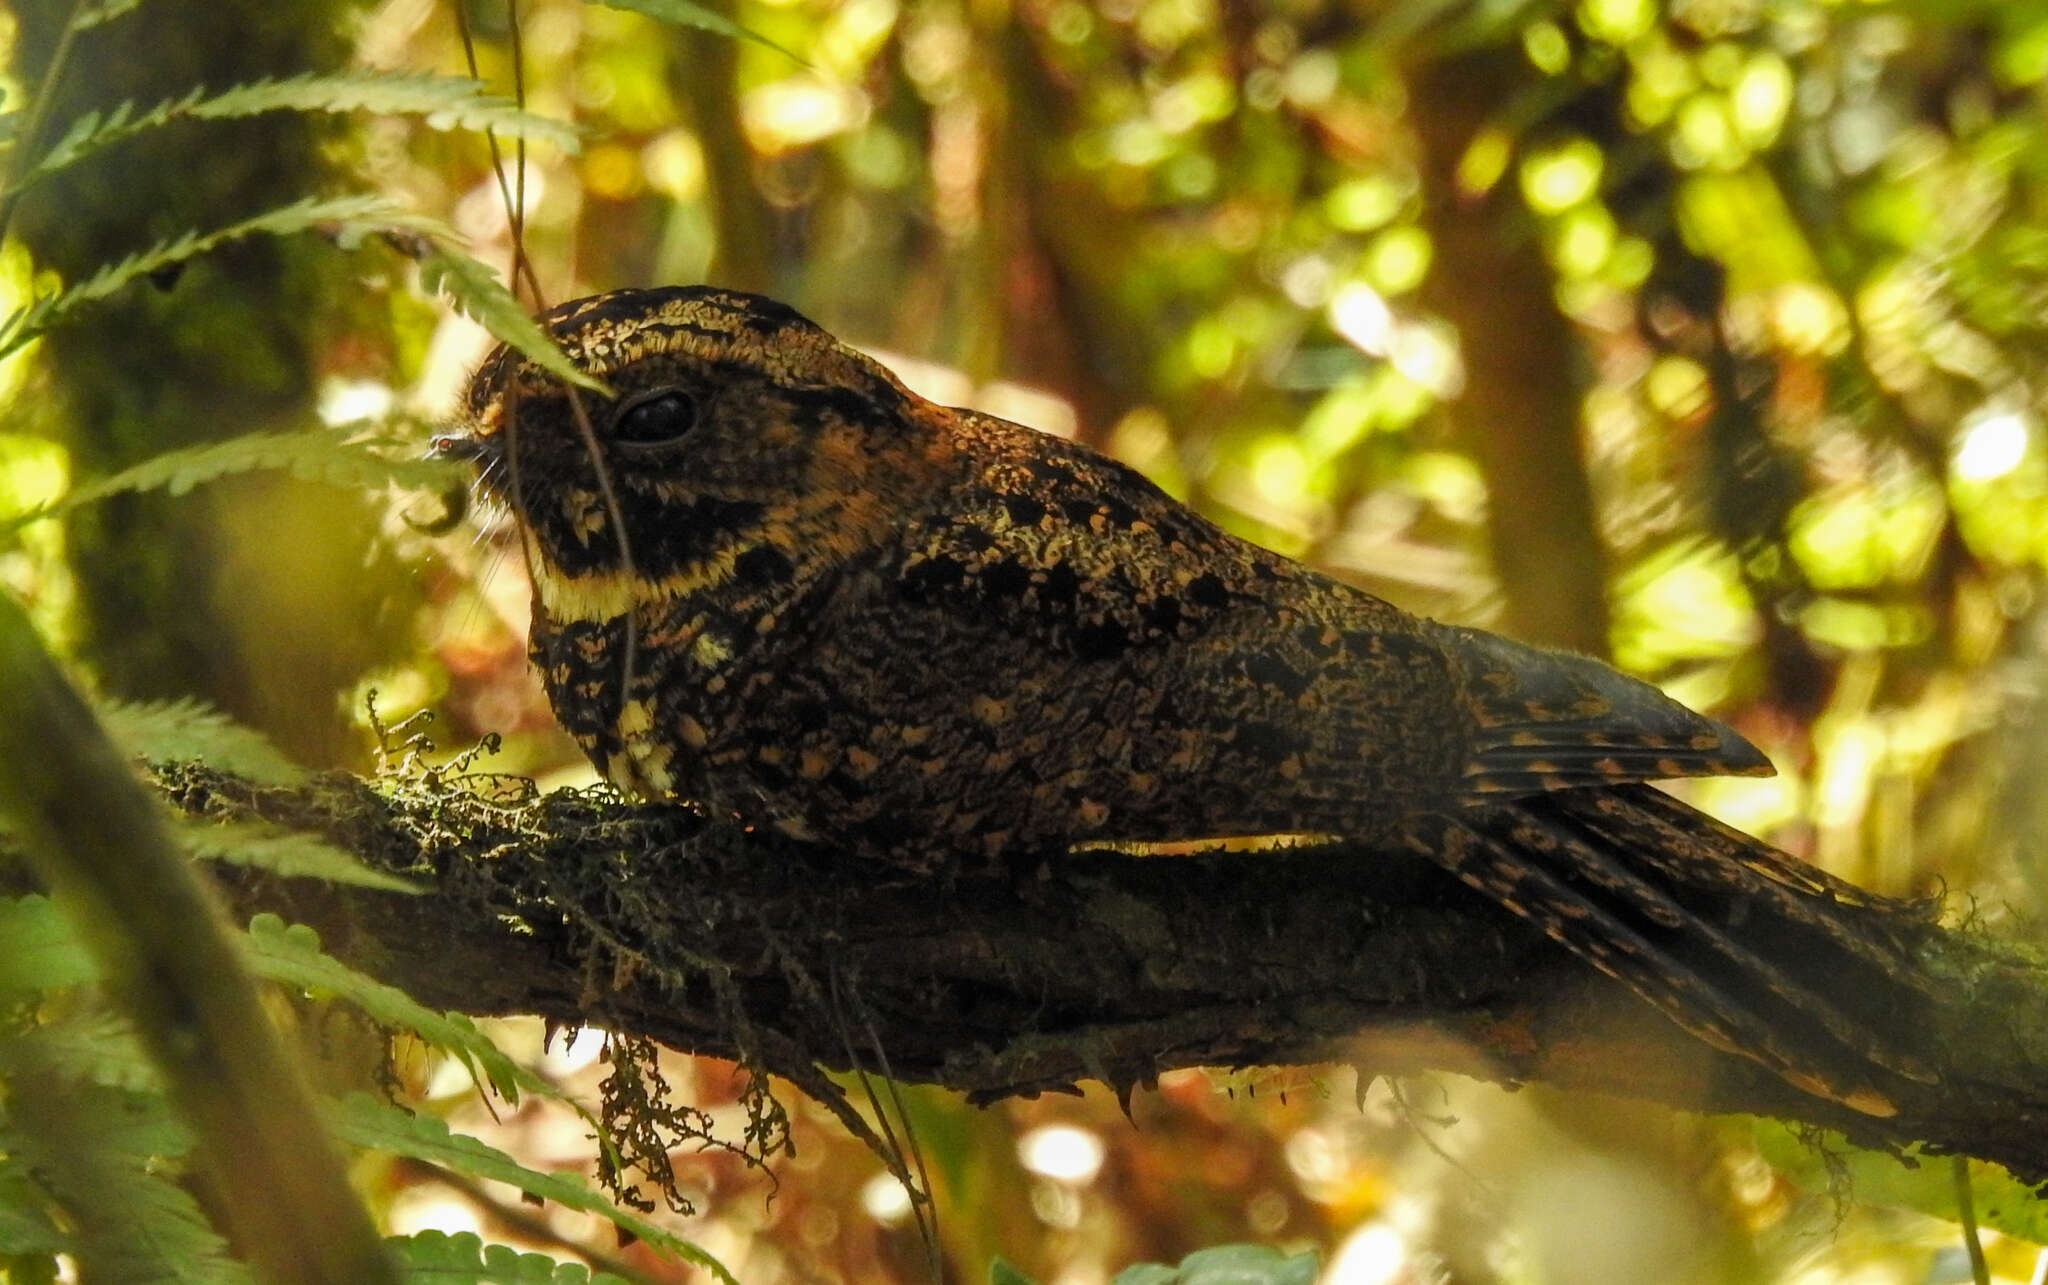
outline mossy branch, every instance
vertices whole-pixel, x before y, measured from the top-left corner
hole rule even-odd
[[[946,1085],[979,1100],[1068,1089],[1093,1078],[1125,1092],[1173,1068],[1349,1062],[1370,1073],[1448,1070],[1505,1082],[1539,1081],[1715,1112],[1749,1112],[1835,1128],[1869,1146],[1921,1144],[2001,1162],[2028,1180],[2048,1178],[2048,966],[2037,950],[1970,931],[1929,931],[1919,961],[1953,998],[1914,1028],[1883,1033],[1935,1069],[1882,1120],[1802,1094],[1745,1059],[1708,1049],[1568,954],[1419,859],[1344,848],[1143,860],[1111,853],[1060,855],[1032,865],[911,877],[814,847],[710,824],[686,808],[626,804],[602,792],[529,796],[516,781],[477,794],[462,785],[378,786],[344,775],[276,788],[188,765],[158,769],[159,787],[189,814],[259,818],[323,833],[376,868],[429,885],[429,895],[408,898],[222,870],[239,910],[272,909],[317,927],[333,953],[430,1003],[478,1014],[531,1012],[752,1064],[830,1096],[825,1070],[887,1066],[900,1079]]]

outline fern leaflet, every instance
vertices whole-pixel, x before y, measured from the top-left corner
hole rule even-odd
[[[421,458],[395,458],[378,452],[381,440],[350,436],[350,430],[322,428],[284,433],[258,433],[163,453],[116,473],[78,486],[54,503],[0,523],[0,533],[119,493],[161,490],[175,496],[221,476],[256,471],[281,471],[298,478],[371,491],[389,484],[408,489],[444,489],[461,484],[460,468],[447,462]]]
[[[247,117],[277,111],[364,112],[419,116],[433,129],[491,130],[500,134],[546,142],[573,154],[580,142],[572,125],[528,111],[509,98],[485,93],[482,84],[472,79],[421,74],[360,71],[337,75],[312,74],[240,84],[214,95],[202,87],[138,112],[133,102],[125,102],[105,112],[89,111],[75,119],[63,135],[15,181],[17,191],[114,144],[175,120]]]
[[[98,0],[98,3],[88,3],[78,10],[70,24],[75,31],[82,31],[118,19],[141,5],[145,0]]]
[[[248,1271],[229,1257],[229,1249],[190,1193],[177,1183],[177,1166],[164,1163],[191,1150],[191,1134],[162,1096],[74,1081],[49,1062],[55,1052],[33,1030],[0,1043],[9,1090],[8,1129],[0,1133],[0,1150],[26,1161],[38,1184],[65,1211],[84,1278],[93,1280],[217,1282],[221,1285],[251,1285]]]
[[[452,1133],[444,1122],[431,1116],[411,1114],[361,1093],[352,1093],[333,1106],[329,1119],[335,1135],[355,1146],[392,1153],[475,1177],[505,1182],[530,1196],[603,1217],[625,1232],[710,1271],[726,1285],[739,1285],[729,1271],[706,1251],[640,1215],[619,1208],[577,1180],[564,1175],[539,1173],[520,1164],[508,1155],[472,1137]]]
[[[34,1180],[26,1163],[13,1153],[0,1156],[0,1259],[68,1252],[73,1248],[70,1238],[54,1224],[49,1209],[51,1199]],[[0,1150],[5,1148],[5,1129],[0,1127]]]
[[[623,1278],[610,1273],[595,1273],[579,1264],[561,1262],[538,1253],[522,1253],[500,1244],[486,1244],[472,1232],[452,1235],[437,1231],[423,1231],[407,1237],[387,1239],[386,1244],[396,1253],[408,1280],[441,1282],[456,1285],[625,1285]]]
[[[303,926],[287,926],[279,916],[264,913],[253,918],[243,943],[244,959],[258,976],[305,992],[330,995],[346,1000],[382,1026],[411,1031],[422,1040],[455,1056],[479,1085],[487,1081],[502,1098],[516,1105],[522,1092],[568,1102],[552,1084],[504,1054],[465,1015],[431,1010],[395,987],[377,981],[322,952],[317,933]]]
[[[784,55],[801,65],[808,66],[804,59],[790,50],[760,34],[741,26],[710,8],[693,0],[594,0],[607,7],[638,13],[664,23],[701,29],[730,38],[750,40]]]
[[[492,335],[558,377],[570,383],[602,394],[609,393],[604,384],[573,365],[487,265],[442,243],[425,250],[420,256],[422,283],[426,289],[447,295],[459,310],[484,326]]]
[[[30,1041],[34,1051],[36,1069],[70,1082],[140,1093],[161,1093],[162,1078],[126,1019],[109,1008],[82,1006],[49,1022],[9,1034],[10,1041]],[[0,1055],[0,1064],[6,1064],[9,1055]]]
[[[12,353],[46,330],[64,314],[83,303],[107,298],[133,281],[195,258],[227,242],[260,235],[283,236],[318,230],[328,232],[347,248],[378,232],[446,237],[452,235],[437,221],[407,211],[387,197],[375,194],[356,194],[338,197],[307,197],[209,232],[188,231],[104,266],[87,280],[38,300],[11,315],[0,328],[0,358]]]
[[[281,877],[317,879],[327,883],[416,895],[424,890],[408,881],[372,868],[354,855],[313,834],[259,821],[216,822],[191,820],[177,826],[177,836],[187,853],[196,858],[266,870]]]
[[[110,736],[132,756],[163,761],[202,760],[221,770],[239,773],[263,784],[284,785],[303,779],[304,770],[289,760],[261,734],[203,702],[186,698],[177,700],[144,702],[101,701],[96,708]]]
[[[45,896],[31,895],[0,900],[0,1002],[13,1003],[43,991],[82,984],[95,980],[99,971],[65,919]]]

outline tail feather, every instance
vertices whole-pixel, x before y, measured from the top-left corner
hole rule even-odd
[[[1723,916],[1731,919],[1765,910],[1822,937],[1830,947],[1926,995],[1939,995],[1940,982],[1911,964],[1911,952],[1895,927],[1919,927],[1929,920],[1923,908],[1870,892],[1795,859],[1649,786],[1630,786],[1588,795],[1579,811],[1584,825],[1596,831],[1607,845],[1623,849],[1678,887],[1691,886],[1732,899]]]
[[[1587,657],[1528,646],[1496,635],[1450,626],[1437,627],[1444,650],[1463,671],[1473,732],[1472,753],[1460,784],[1467,803],[1497,802],[1500,796],[1530,794],[1573,787],[1702,775],[1770,775],[1770,760],[1732,730],[1682,706],[1654,688]]]
[[[1896,1111],[1878,1083],[1889,1076],[1924,1082],[1930,1074],[1919,1061],[1878,1039],[1837,997],[1895,995],[1897,982],[1924,989],[1907,955],[1888,930],[1902,906],[1863,893],[1839,897],[1833,881],[1732,830],[1717,826],[1648,787],[1561,791],[1450,817],[1439,833],[1413,843],[1466,883],[1526,919],[1598,970],[1616,979],[1691,1033],[1716,1048],[1752,1059],[1803,1090],[1879,1117]]]

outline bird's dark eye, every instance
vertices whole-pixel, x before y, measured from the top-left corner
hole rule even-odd
[[[659,389],[638,395],[624,404],[614,415],[611,426],[611,437],[619,443],[631,446],[662,446],[672,444],[688,433],[696,423],[696,405],[688,395],[676,389]]]

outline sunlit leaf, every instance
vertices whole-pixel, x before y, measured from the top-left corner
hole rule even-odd
[[[303,779],[304,770],[289,760],[262,734],[201,701],[189,698],[147,702],[101,701],[96,710],[113,740],[131,756],[165,762],[199,760],[223,771],[234,772],[264,784],[285,785]]]
[[[413,895],[424,891],[418,885],[367,866],[360,858],[313,834],[257,821],[217,822],[193,819],[177,826],[177,838],[188,853],[196,858],[261,869],[286,878],[311,878],[331,883]]]
[[[412,1032],[424,1041],[457,1057],[478,1083],[488,1082],[500,1096],[516,1104],[522,1092],[559,1099],[562,1095],[544,1079],[505,1055],[462,1014],[440,1012],[418,1003],[403,991],[375,980],[321,951],[318,935],[308,927],[287,925],[279,916],[264,914],[252,918],[244,944],[244,959],[258,976],[305,992],[333,996],[349,1002],[381,1025]]]
[[[620,1209],[579,1181],[564,1175],[539,1173],[520,1164],[510,1156],[474,1138],[452,1133],[443,1122],[433,1116],[412,1114],[358,1092],[333,1105],[329,1118],[338,1136],[356,1146],[407,1157],[473,1177],[506,1183],[527,1195],[598,1216],[652,1246],[708,1270],[727,1285],[739,1285],[734,1277],[705,1250],[632,1211]]]
[[[486,1244],[472,1232],[451,1235],[438,1231],[422,1231],[406,1237],[394,1237],[386,1242],[398,1258],[405,1278],[412,1281],[470,1285],[625,1285],[623,1278],[609,1273],[593,1273],[581,1264],[563,1263],[539,1253],[523,1253],[501,1244]]]
[[[1909,1151],[1904,1158],[1856,1147],[1834,1133],[1813,1134],[1778,1121],[1757,1120],[1753,1127],[1754,1140],[1766,1160],[1801,1188],[1818,1193],[1843,1191],[1858,1203],[1906,1208],[1956,1222],[1959,1210],[1951,1158]],[[2048,1244],[2048,1202],[2038,1198],[2030,1187],[1996,1164],[1973,1160],[1968,1163],[1974,1216],[1980,1224],[2038,1244]]]
[[[638,13],[665,23],[700,29],[730,38],[750,40],[784,55],[801,64],[806,62],[800,56],[764,36],[743,27],[711,9],[692,0],[591,0],[609,7]]]
[[[60,514],[119,493],[162,490],[176,497],[198,485],[231,474],[279,470],[297,478],[355,489],[376,490],[388,485],[417,490],[443,490],[460,477],[457,467],[443,460],[393,457],[382,444],[324,427],[289,433],[257,433],[159,454],[114,474],[76,486],[55,503],[18,516],[0,530]]]
[[[1125,1269],[1114,1278],[1113,1285],[1314,1285],[1319,1268],[1319,1258],[1312,1251],[1291,1256],[1265,1246],[1242,1244],[1209,1248],[1191,1253],[1176,1267],[1157,1264],[1139,1264]]]
[[[482,83],[465,78],[406,73],[360,71],[331,75],[313,74],[241,84],[216,94],[200,88],[140,111],[129,101],[103,111],[90,111],[73,120],[68,129],[15,181],[16,191],[127,139],[179,120],[240,118],[279,111],[347,113],[357,111],[418,117],[434,129],[469,129],[546,142],[571,153],[580,145],[577,133],[568,123],[529,112],[510,99],[484,93]]]
[[[445,246],[436,246],[419,258],[423,287],[446,295],[460,311],[478,322],[495,337],[546,370],[569,383],[600,393],[609,392],[603,382],[577,368],[497,277],[489,267],[469,255]]]
[[[315,231],[331,234],[338,242],[349,246],[378,231],[416,235],[445,235],[445,228],[437,221],[410,212],[382,194],[358,194],[333,198],[307,197],[209,232],[187,231],[106,265],[84,281],[33,302],[9,317],[0,333],[0,357],[12,353],[49,328],[77,306],[111,296],[133,282],[198,257],[226,243],[256,236],[286,236]]]

